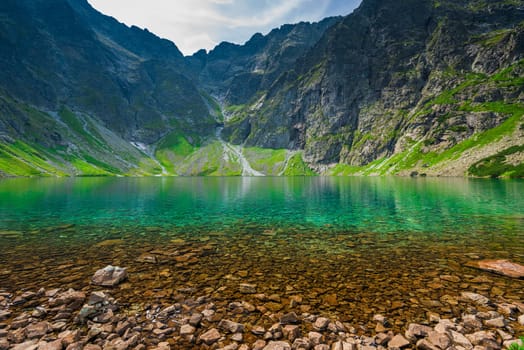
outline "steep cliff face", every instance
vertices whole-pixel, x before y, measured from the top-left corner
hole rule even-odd
[[[214,134],[214,120],[209,113],[206,103],[191,80],[184,74],[187,70],[185,59],[173,43],[159,38],[147,31],[128,27],[95,11],[85,0],[5,0],[0,5],[0,102],[3,112],[0,116],[0,133],[4,140],[14,140],[35,146],[42,146],[47,153],[41,156],[52,163],[60,164],[59,168],[67,173],[84,173],[72,164],[76,161],[91,163],[93,158],[108,164],[106,168],[125,172],[141,167],[134,161],[148,156],[141,150],[131,146],[131,142],[138,144],[153,144],[170,131],[205,137]],[[121,145],[114,150],[115,142],[109,144],[95,134],[94,125],[102,129]],[[98,152],[89,139],[95,139],[102,149]],[[64,110],[73,112],[69,121],[64,117]],[[131,162],[123,161],[127,154],[134,154]],[[5,148],[13,148],[12,142],[7,142]]]
[[[236,113],[226,125],[226,131],[232,141],[260,147],[303,149],[305,160],[318,171],[329,173],[363,173],[372,174],[420,172],[435,175],[463,175],[484,158],[522,145],[523,86],[524,24],[524,9],[518,1],[485,2],[481,1],[417,1],[369,0],[341,23],[332,27],[292,70],[287,71],[261,96]],[[517,171],[522,162],[522,151],[511,152],[514,167],[505,167],[508,173]]]
[[[341,21],[343,17],[329,17],[317,23],[302,22],[292,25],[288,24],[273,30],[265,36],[259,33],[255,34],[244,46],[225,42],[220,44],[207,54],[203,50],[188,58],[189,62],[202,85],[206,90],[226,105],[240,106],[246,103],[252,98],[259,95],[269,88],[280,75],[294,67],[297,60],[305,55],[319,40],[328,28]]]

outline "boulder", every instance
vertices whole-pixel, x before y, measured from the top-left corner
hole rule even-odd
[[[104,268],[97,271],[94,275],[91,280],[92,284],[107,287],[113,287],[117,285],[123,281],[127,278],[127,273],[125,268],[124,268],[109,265]]]
[[[501,259],[502,260],[488,260],[472,261],[467,264],[468,266],[498,274],[513,278],[524,279],[524,266],[510,261]]]

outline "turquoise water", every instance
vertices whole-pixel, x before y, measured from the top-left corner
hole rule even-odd
[[[366,325],[376,312],[387,314],[399,330],[406,321],[424,320],[427,310],[455,318],[464,311],[461,304],[450,304],[446,301],[464,291],[472,291],[508,301],[524,299],[524,281],[499,276],[466,267],[469,261],[484,258],[505,258],[524,265],[524,181],[432,178],[235,178],[137,178],[7,179],[0,181],[0,290],[38,289],[42,287],[89,289],[89,278],[98,268],[111,264],[128,267],[130,281],[112,292],[136,309],[146,302],[173,302],[183,290],[192,297],[211,296],[218,305],[247,298],[237,294],[239,282],[258,284],[259,292],[284,296],[280,311],[322,313]],[[300,311],[292,309],[285,298],[297,294],[304,298]],[[157,256],[159,264],[146,264],[138,258],[144,254]],[[461,283],[451,283],[440,275],[457,275]]]
[[[168,228],[196,227],[219,229],[253,225],[257,228],[285,227],[304,228],[330,226],[351,231],[395,232],[448,233],[466,234],[472,230],[503,234],[522,234],[524,215],[524,182],[519,180],[505,181],[491,180],[376,178],[130,178],[82,178],[78,179],[21,179],[0,181],[0,230],[29,230],[68,224],[110,227],[149,226]]]

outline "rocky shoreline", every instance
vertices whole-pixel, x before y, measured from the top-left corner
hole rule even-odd
[[[48,289],[42,288],[37,291],[24,290],[12,292],[0,289],[0,350],[15,349],[44,350],[109,349],[113,350],[178,349],[278,350],[294,349],[333,350],[413,349],[430,350],[460,350],[505,349],[514,343],[521,343],[517,336],[524,335],[524,303],[491,299],[479,293],[465,291],[455,296],[449,296],[448,302],[463,311],[460,318],[444,319],[436,312],[428,311],[425,322],[407,322],[402,332],[394,332],[387,315],[376,314],[371,321],[377,326],[372,329],[342,321],[301,307],[302,299],[301,295],[292,295],[285,299],[291,312],[271,311],[271,305],[285,302],[281,296],[258,293],[256,285],[245,283],[238,284],[239,294],[245,296],[244,300],[222,300],[205,295],[178,300],[171,304],[129,305],[126,301],[113,298],[111,289],[127,277],[125,269],[108,266],[95,274],[90,285],[82,290]]]

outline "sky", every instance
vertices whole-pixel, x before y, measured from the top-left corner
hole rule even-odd
[[[287,23],[296,23],[302,21],[317,21],[329,16],[349,14],[360,4],[361,0],[87,0],[91,5],[102,13],[109,15],[128,25],[135,25],[141,28],[145,28],[159,36],[173,41],[184,55],[190,55],[201,49],[210,50],[223,41],[243,44],[254,34],[258,32],[266,34],[272,29]]]

